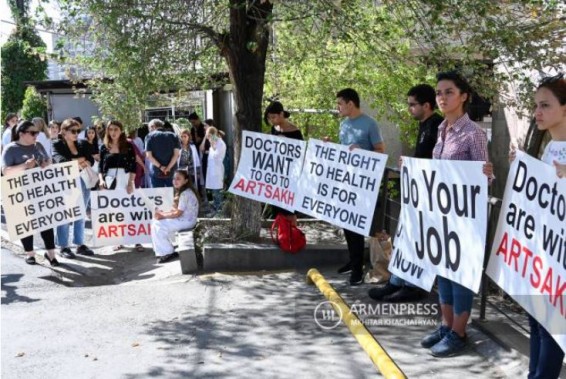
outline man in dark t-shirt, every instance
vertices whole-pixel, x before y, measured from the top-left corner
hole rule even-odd
[[[205,136],[205,127],[197,113],[193,112],[187,117],[192,126],[191,131],[191,135],[193,143],[198,147],[201,143]]]
[[[172,187],[172,180],[180,152],[180,142],[178,137],[172,132],[163,130],[164,123],[158,119],[152,119],[148,125],[151,132],[147,135],[145,148],[147,157],[151,163],[150,177],[153,188],[164,187]]]
[[[418,125],[419,129],[414,156],[416,158],[424,158],[431,159],[433,150],[437,140],[438,128],[443,119],[440,115],[435,112],[436,106],[436,93],[434,88],[427,84],[422,84],[411,88],[407,94],[408,98],[408,110],[415,120],[419,121]],[[425,291],[398,277],[393,274],[385,286],[371,289],[368,294],[372,299],[380,301],[398,302],[417,301],[426,295]]]

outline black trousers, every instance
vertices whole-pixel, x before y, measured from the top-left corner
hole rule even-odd
[[[49,229],[41,232],[40,234],[44,242],[46,250],[50,250],[55,249],[55,240],[54,233],[53,229]],[[20,239],[22,244],[25,252],[30,252],[34,250],[33,245],[33,235]]]
[[[345,238],[347,243],[350,258],[350,262],[352,267],[352,272],[363,273],[363,267],[365,238],[363,235],[344,229]]]

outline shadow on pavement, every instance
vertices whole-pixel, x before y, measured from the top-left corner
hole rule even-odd
[[[174,320],[147,323],[147,335],[164,347],[166,359],[154,364],[146,373],[125,375],[126,378],[161,376],[170,378],[193,377],[206,378],[229,377],[242,378],[265,377],[289,377],[290,372],[303,372],[299,377],[317,378],[327,377],[331,366],[332,377],[345,378],[363,378],[375,376],[376,372],[371,362],[344,326],[331,330],[324,330],[317,326],[313,318],[314,309],[318,303],[324,300],[316,288],[305,283],[303,274],[290,273],[294,280],[285,280],[284,287],[274,274],[261,277],[261,286],[252,285],[247,281],[234,281],[220,274],[200,277],[202,284],[207,287],[207,297],[193,310],[189,309]],[[327,349],[321,350],[321,339],[326,342]]]
[[[36,302],[40,299],[34,299],[24,296],[18,295],[17,291],[17,287],[9,284],[14,284],[18,282],[23,276],[23,274],[10,274],[6,275],[1,275],[1,290],[5,291],[6,295],[1,297],[1,304],[8,304],[20,302],[29,303]]]

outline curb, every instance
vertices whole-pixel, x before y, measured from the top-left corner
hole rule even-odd
[[[317,269],[310,269],[307,274],[307,283],[316,285],[323,294],[331,303],[335,310],[342,315],[342,321],[343,321],[383,376],[388,379],[406,379],[407,377],[373,336],[354,313],[350,312],[350,308],[328,282],[324,278]]]

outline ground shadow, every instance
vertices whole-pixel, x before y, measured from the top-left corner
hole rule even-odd
[[[9,284],[14,284],[18,282],[23,276],[23,274],[9,274],[1,276],[1,290],[5,291],[5,295],[1,299],[1,304],[8,304],[20,302],[29,303],[36,302],[40,299],[33,299],[26,296],[22,296],[17,293],[17,287]]]

